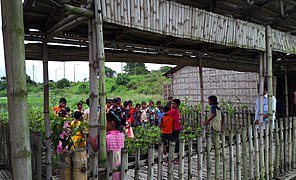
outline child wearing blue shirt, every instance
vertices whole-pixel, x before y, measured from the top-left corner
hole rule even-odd
[[[161,121],[162,118],[164,114],[164,110],[162,106],[159,107],[158,118],[158,125],[160,125]]]

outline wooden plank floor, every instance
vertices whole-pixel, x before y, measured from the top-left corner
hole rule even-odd
[[[10,176],[10,172],[7,170],[0,170],[0,180],[10,180],[11,179]]]

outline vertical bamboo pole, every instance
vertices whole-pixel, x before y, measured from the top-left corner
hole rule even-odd
[[[278,176],[280,171],[279,168],[280,170],[280,148],[279,133],[279,123],[277,119],[275,122],[275,143],[276,145],[275,154],[276,152],[275,157],[275,176]]]
[[[288,124],[288,169],[289,171],[292,170],[292,128],[291,130],[292,126],[292,122],[291,119],[289,119]],[[295,149],[294,150],[295,152]]]
[[[40,180],[42,179],[42,137],[41,133],[38,133],[37,138],[37,158],[36,156],[37,162],[36,161],[37,166],[37,179]]]
[[[200,83],[199,81],[200,89],[200,95],[201,111],[201,125],[203,128],[202,135],[204,143],[205,141],[205,137],[206,139],[204,127],[203,123],[205,122],[205,109],[204,92],[203,76],[202,61],[202,56],[200,52],[199,54],[199,79]]]
[[[243,158],[243,179],[247,180],[248,178],[248,169],[250,169],[250,167],[248,167],[247,160],[247,155],[248,157],[247,150],[247,128],[243,127],[242,132],[242,150],[243,154],[242,152]],[[251,158],[250,156],[249,158]]]
[[[99,167],[105,168],[107,164],[106,157],[107,153],[106,152],[106,102],[105,71],[105,57],[103,39],[103,26],[102,13],[100,3],[101,5],[100,0],[94,0],[95,8],[95,19],[97,46],[97,51],[96,62],[98,62],[99,72],[99,89],[100,111],[100,158]]]
[[[153,168],[154,162],[154,144],[150,144],[149,146],[148,157],[148,175],[147,179],[149,180],[153,180],[154,178],[154,172]]]
[[[73,178],[72,161],[72,154],[70,153],[64,152],[66,153],[63,153],[59,155],[60,161],[60,166],[61,170],[60,174],[60,178],[64,180],[72,180]]]
[[[159,143],[158,150],[158,168],[157,175],[157,179],[161,179],[162,177],[162,172],[163,156],[163,149],[164,145],[163,142],[160,141]]]
[[[241,180],[241,156],[240,152],[241,154],[241,149],[240,145],[241,141],[241,134],[237,133],[236,136],[236,173],[237,177],[236,178],[237,180]]]
[[[138,148],[136,149],[135,160],[135,169],[134,174],[135,172],[134,177],[134,179],[137,180],[139,180],[139,176],[140,162],[140,149]]]
[[[259,147],[260,145],[259,152],[260,169],[261,175],[261,179],[264,179],[265,177],[265,173],[264,156],[264,142],[263,138],[264,134],[263,127],[263,109],[264,83],[264,75],[263,73],[265,68],[263,67],[265,66],[263,52],[260,52],[260,56],[259,79],[259,87],[260,85],[259,92]]]
[[[249,177],[250,179],[254,179],[254,169],[253,158],[254,154],[253,141],[254,143],[253,134],[252,136],[253,131],[251,130],[253,130],[252,126],[249,126],[248,129],[249,149]]]
[[[202,154],[202,137],[199,137],[197,140],[197,178],[198,180],[202,180],[202,159],[203,161]]]
[[[43,72],[44,92],[44,118],[45,132],[45,136],[46,156],[46,180],[50,180],[52,175],[51,164],[51,141],[50,139],[51,135],[49,111],[49,83],[48,64],[48,50],[47,43],[43,42],[42,46],[43,48]]]
[[[167,174],[168,172],[167,178],[168,176],[168,180],[174,180],[174,176],[173,172],[174,174],[173,168],[174,158],[175,142],[170,142],[169,145],[169,150],[168,163],[168,167]]]
[[[285,85],[284,89],[285,87],[285,116],[288,117],[289,115],[289,103],[288,88],[288,77],[286,67],[285,69],[284,80],[285,82],[284,87]]]
[[[86,150],[82,149],[75,149],[73,153],[73,176],[74,180],[87,180],[87,165]],[[107,172],[108,174],[108,170],[107,168]],[[112,164],[112,161],[111,162]]]
[[[220,135],[217,131],[215,134],[215,180],[219,180],[220,178]]]
[[[230,180],[234,180],[234,159],[233,144],[233,131],[231,128],[230,132],[229,141],[229,154],[230,170]]]
[[[270,170],[265,173],[270,175],[269,176],[271,179],[273,176],[273,130],[274,126],[273,113],[272,98],[273,100],[273,72],[272,53],[272,36],[271,27],[268,25],[267,24],[266,31],[266,47],[267,69],[268,89],[268,99],[269,125],[269,137],[268,142],[269,140],[269,146],[266,147],[266,150],[268,147],[269,153],[269,157],[265,157],[270,160],[269,161],[269,163],[265,165],[270,167],[266,169]]]
[[[284,127],[284,169],[286,173],[288,170],[288,125],[289,117],[287,117],[285,118]]]
[[[192,158],[193,154],[192,153],[193,143],[192,139],[189,139],[188,142],[188,179],[192,179]]]
[[[292,142],[293,140],[292,145],[292,151],[293,149],[292,154],[292,168],[295,169],[296,167],[296,117],[293,117],[293,128],[292,133],[293,137]]]
[[[106,176],[106,180],[112,180],[113,170],[113,153],[112,151],[108,151],[107,156],[108,160],[107,161],[107,167]],[[77,180],[79,180],[78,178]]]
[[[284,140],[284,134],[283,130],[284,132],[283,125],[283,119],[281,118],[279,119],[280,123],[280,130],[279,134],[280,138],[280,172],[283,172],[284,166],[284,160],[285,158],[284,153],[285,149],[284,146],[285,148],[284,143],[285,143]]]
[[[258,180],[260,179],[260,165],[259,161],[260,161],[259,149],[258,136],[258,132],[256,126],[254,129],[253,127],[254,133],[254,140],[255,156],[255,179]]]
[[[212,179],[211,174],[211,136],[208,132],[206,135],[207,139],[206,143],[207,155],[207,180],[211,180]]]
[[[270,175],[269,177],[269,148],[268,150],[269,146],[269,123],[266,123],[265,130],[264,128],[265,134],[265,152],[264,156],[265,164],[265,171],[266,173],[265,178],[268,179],[269,179]]]
[[[30,144],[29,124],[27,118],[27,86],[26,82],[25,59],[24,36],[23,13],[22,1],[18,0],[1,0],[2,20],[2,28],[4,48],[6,77],[8,101],[8,115],[10,131],[10,140],[12,160],[12,179],[32,179],[31,151]]]
[[[223,131],[221,135],[222,139],[222,145],[223,161],[223,180],[226,180],[227,178],[227,160],[226,151],[225,142],[226,144],[225,139],[225,131]]]
[[[126,148],[123,148],[121,151],[121,162],[120,175],[120,179],[127,179],[128,163],[128,152]]]
[[[88,27],[89,51],[89,65],[90,87],[90,91],[89,95],[90,105],[89,126],[90,132],[90,137],[96,139],[98,139],[98,115],[97,111],[98,103],[98,90],[97,69],[97,63],[95,59],[95,55],[97,51],[96,40],[94,21],[89,19],[88,23]],[[93,148],[90,146],[89,154],[90,156],[90,168],[92,172],[91,174],[91,178],[94,179],[98,179],[98,153],[94,152]]]
[[[180,140],[179,145],[179,164],[178,175],[178,179],[183,180],[184,180],[184,160],[185,156],[184,158],[185,154],[185,142],[184,140]],[[189,161],[189,156],[188,159]]]

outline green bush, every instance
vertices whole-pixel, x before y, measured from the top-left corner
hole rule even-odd
[[[121,85],[126,85],[129,81],[129,77],[125,74],[118,74],[116,80],[116,84]]]

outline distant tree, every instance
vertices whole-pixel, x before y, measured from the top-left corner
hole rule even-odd
[[[124,71],[129,75],[145,75],[150,73],[144,63],[127,63],[126,67],[125,65],[124,67]]]
[[[117,72],[112,69],[108,67],[105,67],[105,72],[106,78],[113,78],[115,75],[116,73]]]
[[[37,85],[37,83],[30,78],[30,76],[26,75],[27,80],[27,84],[30,85],[38,86]]]
[[[129,81],[129,79],[127,75],[125,74],[121,74],[121,73],[117,75],[116,82],[117,85],[126,85]]]
[[[173,67],[165,66],[161,66],[159,70],[161,73],[165,73],[171,70],[172,68]]]
[[[56,82],[56,87],[60,89],[62,89],[66,87],[70,87],[71,85],[70,81],[65,78],[62,79]]]
[[[84,77],[83,82],[86,82],[87,80],[87,78],[85,78]]]

